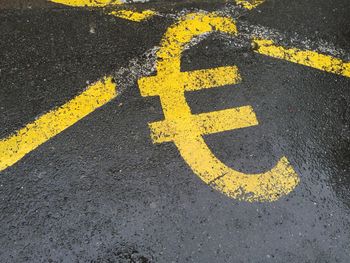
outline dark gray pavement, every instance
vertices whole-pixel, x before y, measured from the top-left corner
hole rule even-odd
[[[85,89],[87,85],[106,75],[114,75],[121,90],[119,97],[33,151],[16,164],[0,173],[0,262],[288,262],[350,262],[350,78],[336,75],[256,54],[246,39],[237,40],[213,35],[183,53],[182,71],[232,65],[239,67],[243,80],[241,84],[190,93],[186,96],[194,113],[213,111],[252,104],[259,120],[259,126],[205,136],[206,141],[217,157],[231,167],[248,174],[269,170],[281,156],[286,155],[300,177],[301,183],[291,194],[273,203],[247,203],[228,198],[205,184],[192,172],[172,143],[154,145],[151,140],[148,123],[163,119],[159,98],[141,98],[136,79],[152,71],[152,49],[158,45],[167,27],[175,21],[173,17],[184,11],[219,10],[230,13],[237,21],[239,30],[251,34],[254,30],[278,40],[281,44],[326,51],[348,61],[350,57],[350,2],[346,0],[293,0],[269,0],[254,10],[248,12],[231,4],[165,1],[141,4],[141,8],[158,8],[163,15],[138,23],[110,16],[100,9],[69,8],[40,1],[1,1],[0,6],[0,136],[4,138],[42,114],[68,101]]]

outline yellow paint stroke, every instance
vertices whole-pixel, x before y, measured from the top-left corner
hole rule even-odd
[[[251,106],[247,106],[215,112],[196,114],[192,114],[185,97],[185,92],[238,83],[241,79],[237,67],[233,66],[186,72],[180,72],[181,56],[185,46],[195,37],[204,34],[215,32],[220,32],[236,36],[237,30],[233,19],[218,16],[214,14],[195,13],[187,15],[167,30],[161,42],[161,46],[157,54],[157,75],[140,79],[138,83],[142,96],[159,96],[165,117],[164,121],[150,123],[151,135],[154,143],[173,142],[177,147],[181,155],[197,175],[207,184],[230,197],[251,202],[256,201],[274,201],[291,192],[299,182],[299,178],[286,157],[282,157],[275,167],[265,173],[257,174],[246,174],[235,170],[227,166],[216,158],[203,139],[203,135],[258,125],[258,121]]]
[[[236,4],[240,5],[245,8],[249,10],[251,10],[255,8],[266,1],[267,0],[248,0],[250,1],[244,0],[235,0]]]
[[[114,5],[118,5],[122,4],[122,1],[118,0],[49,0],[52,2],[69,6],[78,7],[104,7]]]
[[[43,115],[33,122],[28,124],[14,134],[7,138],[0,140],[0,171],[1,171],[14,164],[17,162],[27,154],[35,149],[39,146],[77,122],[92,112],[110,101],[117,96],[116,86],[110,77],[107,77],[102,80],[91,85],[83,92],[67,103],[62,106]]]
[[[49,1],[69,6],[78,7],[104,7],[123,4],[123,2],[119,0],[64,0],[51,0]],[[129,10],[120,10],[116,11],[113,11],[108,14],[121,18],[136,22],[140,22],[149,18],[157,14],[155,11],[151,10],[145,10],[140,12]]]
[[[275,45],[272,40],[254,39],[253,43],[256,47],[255,52],[271,57],[280,59],[310,67],[331,73],[342,75],[346,77],[350,77],[350,62],[345,62],[340,59],[330,56],[318,53],[314,51],[304,50],[299,49],[295,48],[287,48],[280,46]]]
[[[136,22],[140,22],[149,18],[157,14],[155,11],[151,10],[147,10],[140,12],[133,11],[129,10],[121,10],[117,11],[113,11],[108,14],[121,18],[129,20]]]

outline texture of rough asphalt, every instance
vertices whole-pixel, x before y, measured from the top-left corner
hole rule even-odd
[[[119,80],[122,95],[33,151],[16,164],[0,173],[0,262],[350,262],[350,79],[253,53],[249,43],[212,35],[183,53],[182,71],[232,65],[239,67],[243,80],[242,84],[189,93],[187,98],[194,114],[252,104],[259,121],[258,126],[206,136],[206,141],[218,158],[238,171],[254,173],[269,170],[281,156],[286,155],[302,180],[294,192],[273,203],[249,203],[233,200],[210,188],[195,175],[181,157],[173,143],[154,145],[151,140],[148,123],[163,119],[159,98],[142,98],[136,82],[142,68],[153,61],[147,55],[159,42],[167,27],[174,22],[172,16],[183,10],[213,10],[228,8],[226,3],[199,3],[162,1],[150,4],[169,16],[159,16],[137,23],[109,16],[104,11],[64,7],[41,1],[20,1],[2,0],[0,6],[0,137],[4,138],[42,114],[66,102],[85,89],[86,85],[112,73]],[[298,37],[309,39],[316,48],[326,42],[341,50],[339,57],[350,60],[350,2],[346,0],[269,0],[251,12],[244,11],[237,19],[239,29],[244,32],[246,24],[264,27],[284,33],[285,42]]]

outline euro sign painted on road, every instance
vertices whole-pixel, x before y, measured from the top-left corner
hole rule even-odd
[[[272,169],[264,173],[258,174],[246,174],[235,170],[227,166],[218,159],[209,148],[203,138],[204,135],[258,125],[258,121],[252,106],[247,106],[207,113],[197,114],[192,114],[189,106],[186,101],[185,92],[193,91],[235,84],[242,81],[237,66],[228,66],[211,69],[200,70],[185,72],[180,72],[181,55],[185,47],[195,37],[213,32],[219,32],[235,36],[238,32],[233,19],[219,16],[215,14],[195,13],[186,16],[169,28],[162,39],[157,56],[157,75],[141,78],[138,83],[142,96],[159,96],[166,120],[149,124],[152,138],[154,143],[174,142],[181,155],[191,168],[205,183],[228,196],[239,200],[253,202],[264,202],[275,201],[293,191],[299,182],[299,178],[286,157],[282,157]]]

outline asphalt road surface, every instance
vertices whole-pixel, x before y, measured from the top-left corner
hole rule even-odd
[[[104,7],[74,7],[46,1],[0,0],[0,139],[0,160],[5,166],[0,172],[0,262],[254,262],[350,262],[350,74],[350,66],[342,71],[302,65],[301,60],[292,62],[290,56],[283,59],[261,54],[252,39],[270,39],[280,46],[317,52],[346,63],[350,61],[350,2],[346,0],[268,0],[250,10],[230,1],[157,1]],[[239,129],[228,129],[203,135],[205,144],[222,164],[244,174],[266,173],[284,156],[289,161],[289,174],[294,171],[295,185],[280,195],[260,200],[252,198],[254,192],[246,194],[243,183],[235,191],[225,192],[216,181],[207,182],[200,170],[212,165],[185,135],[181,143],[168,142],[153,143],[149,124],[166,119],[168,109],[159,96],[144,96],[140,90],[140,79],[156,75],[162,39],[167,30],[189,13],[210,14],[234,19],[239,35],[205,34],[192,40],[181,53],[181,71],[185,72],[237,65],[241,79],[239,83],[188,92],[184,95],[193,115],[248,106],[253,110],[258,123]],[[105,76],[112,76],[118,94],[53,136],[45,136],[46,140],[10,164],[6,139],[15,136],[14,145],[30,145],[27,135],[32,127],[28,125],[71,101]],[[153,14],[136,22],[111,13],[125,8],[138,12],[151,9]],[[225,172],[215,180],[227,177]],[[31,136],[36,140],[40,131]],[[191,162],[192,158],[199,158],[198,162]]]

